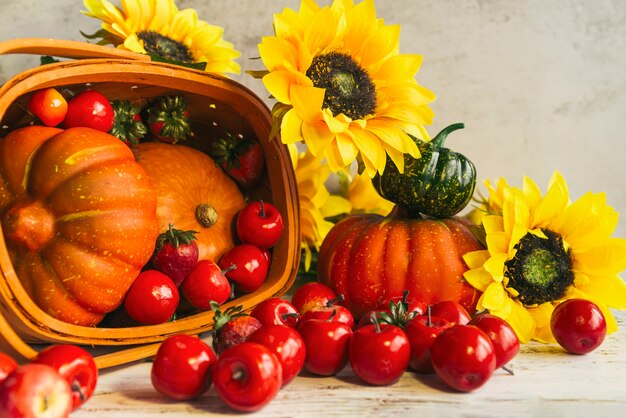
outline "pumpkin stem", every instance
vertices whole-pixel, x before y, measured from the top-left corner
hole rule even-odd
[[[208,204],[203,204],[197,205],[195,216],[196,214],[196,219],[203,227],[208,228],[217,223],[218,219],[218,214],[215,208]]]
[[[54,235],[55,231],[55,218],[52,212],[40,201],[23,200],[17,202],[7,210],[2,218],[2,226],[7,240],[17,246],[28,251],[38,251],[43,248]]]
[[[431,141],[432,146],[436,149],[442,148],[446,139],[448,134],[456,130],[465,128],[463,123],[457,123],[449,126],[440,131]]]
[[[423,219],[423,217],[420,213],[412,211],[408,208],[402,205],[396,204],[391,211],[387,216],[388,218],[395,219],[401,219],[405,218],[414,219]]]

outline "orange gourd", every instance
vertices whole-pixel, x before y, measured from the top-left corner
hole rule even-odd
[[[65,130],[40,126],[31,126],[15,130],[0,141],[0,210],[2,230],[15,271],[28,295],[46,313],[68,323],[87,326],[97,325],[105,314],[120,306],[128,289],[153,252],[158,229],[156,214],[156,195],[144,171],[136,162],[133,154],[126,145],[111,135],[88,128],[73,128]]]
[[[178,144],[174,145],[158,142],[146,142],[138,145],[136,151],[138,163],[144,168],[157,192],[157,214],[162,232],[167,230],[170,223],[177,229],[198,231],[196,235],[200,259],[207,259],[217,262],[223,254],[234,246],[233,221],[238,212],[244,207],[245,201],[238,187],[208,155],[194,148]]]
[[[467,222],[460,218],[434,219],[417,219],[398,216],[395,210],[389,217],[372,214],[352,215],[335,224],[326,236],[319,251],[317,271],[319,280],[345,296],[345,305],[358,317],[373,309],[381,308],[389,298],[402,296],[404,290],[408,290],[411,298],[429,304],[445,300],[457,301],[473,313],[480,293],[463,280],[463,274],[468,268],[462,258],[463,254],[484,248],[471,232]]]

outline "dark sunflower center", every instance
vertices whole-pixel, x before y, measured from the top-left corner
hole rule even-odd
[[[376,106],[376,93],[374,84],[366,71],[349,55],[336,52],[327,53],[315,57],[306,73],[316,87],[325,89],[325,94],[323,107],[330,109],[334,116],[342,113],[354,120],[361,119],[370,114],[374,113]]]
[[[518,299],[525,305],[541,304],[559,299],[564,296],[566,289],[574,282],[574,275],[572,271],[572,262],[570,252],[565,250],[561,236],[549,230],[542,230],[547,239],[529,233],[524,236],[515,247],[516,255],[505,263],[505,275],[509,280],[508,287],[515,289],[519,294]]]
[[[137,33],[138,38],[143,41],[145,50],[150,54],[153,54],[165,59],[187,63],[193,63],[193,57],[189,48],[180,42],[172,39],[154,31],[141,31]]]

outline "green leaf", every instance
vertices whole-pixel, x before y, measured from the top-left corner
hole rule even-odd
[[[198,70],[205,71],[207,63],[206,62],[192,63],[185,62],[164,58],[156,54],[149,53],[151,60],[155,62],[160,62],[177,65]]]
[[[47,55],[46,56],[42,56],[40,57],[40,61],[41,65],[44,65],[53,63],[60,62],[60,60],[54,58],[54,57]]]
[[[247,70],[246,73],[256,79],[260,79],[264,77],[265,75],[269,74],[269,71],[265,70],[257,70],[259,71],[253,70]]]

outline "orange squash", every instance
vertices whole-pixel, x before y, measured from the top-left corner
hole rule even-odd
[[[138,161],[148,175],[157,192],[157,214],[162,232],[167,230],[170,223],[177,229],[198,231],[196,235],[200,259],[207,259],[217,262],[223,254],[234,246],[233,220],[239,211],[244,207],[245,201],[235,182],[228,177],[207,154],[194,148],[178,144],[174,145],[158,142],[146,142],[138,145],[136,152]]]
[[[111,135],[88,128],[73,128],[65,130],[40,126],[32,126],[16,130],[0,141],[0,212],[2,229],[15,271],[27,293],[40,308],[52,316],[69,323],[87,326],[96,325],[105,315],[120,305],[128,289],[153,252],[158,230],[156,214],[156,195],[144,171],[137,163],[128,147]]]
[[[317,271],[319,280],[345,296],[345,305],[358,317],[373,309],[380,308],[389,298],[402,296],[404,290],[408,290],[411,298],[429,304],[445,300],[457,301],[472,313],[480,295],[477,290],[463,280],[463,274],[468,268],[462,258],[463,254],[484,248],[471,232],[467,222],[460,218],[432,219],[415,219],[398,216],[395,211],[387,217],[371,214],[352,215],[335,224],[326,236],[319,251]]]

